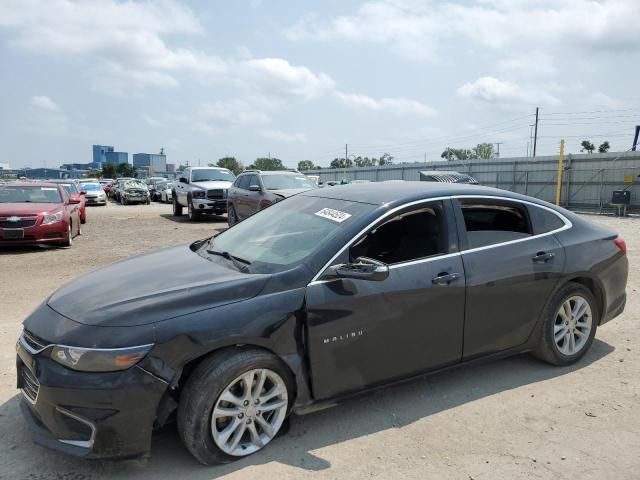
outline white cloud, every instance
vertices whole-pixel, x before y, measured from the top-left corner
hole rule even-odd
[[[33,107],[37,107],[37,108],[46,110],[50,112],[60,112],[61,110],[59,106],[50,98],[47,96],[40,96],[36,95],[31,98],[30,103]]]
[[[591,104],[598,107],[605,107],[611,109],[618,109],[624,107],[625,103],[601,92],[594,92],[589,96],[588,101]]]
[[[538,51],[528,51],[497,61],[498,70],[502,73],[517,77],[529,78],[534,77],[545,77],[554,75],[557,71],[552,56],[548,54]]]
[[[489,76],[479,78],[473,82],[469,82],[458,88],[458,94],[464,97],[502,105],[510,105],[533,104],[540,103],[550,105],[556,105],[560,103],[559,99],[547,92],[530,87],[526,89],[513,82],[504,80]]]
[[[569,0],[562,2],[547,0],[476,0],[467,4],[421,0],[376,0],[363,3],[354,15],[342,15],[324,22],[316,15],[307,15],[284,33],[289,39],[297,41],[308,39],[327,41],[344,39],[375,44],[383,44],[408,58],[418,60],[436,58],[441,43],[460,37],[472,44],[493,48],[501,48],[516,42],[546,44],[569,43],[576,47],[602,50],[637,49],[640,45],[640,37],[637,33],[637,19],[640,15],[640,3],[636,0]]]
[[[277,130],[262,130],[258,132],[262,137],[278,141],[290,143],[293,142],[307,142],[307,137],[304,133],[298,132],[289,133]]]
[[[366,95],[360,94],[348,94],[340,92],[335,92],[334,95],[340,102],[351,108],[379,112],[385,112],[400,115],[410,115],[424,117],[435,115],[435,110],[425,104],[415,100],[400,98],[384,98],[376,99]]]
[[[198,125],[200,129],[210,133],[216,133],[230,128],[264,126],[271,122],[270,112],[274,109],[274,105],[266,99],[259,97],[250,97],[246,98],[212,102],[201,105],[198,112]]]

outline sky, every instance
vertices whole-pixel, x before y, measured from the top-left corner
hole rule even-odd
[[[598,145],[607,139],[615,152],[630,149],[635,125],[640,123],[640,45],[638,0],[501,0],[436,1],[424,0],[319,1],[249,0],[224,1],[2,0],[0,4],[0,163],[31,167],[90,162],[92,144],[112,145],[118,151],[156,153],[163,147],[170,163],[209,164],[224,156],[234,156],[247,166],[257,157],[272,155],[294,168],[301,159],[326,167],[333,158],[347,155],[378,156],[390,152],[396,162],[437,161],[445,148],[470,148],[481,142],[500,143],[500,157],[526,156],[536,107],[540,108],[538,155],[556,154],[560,138],[565,138],[568,152],[578,153],[584,138]]]

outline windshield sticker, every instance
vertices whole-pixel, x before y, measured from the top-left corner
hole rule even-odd
[[[315,215],[334,221],[340,223],[348,219],[352,215],[350,214],[329,208],[325,208],[315,213]]]
[[[41,187],[41,191],[57,191],[57,188],[45,187]]]

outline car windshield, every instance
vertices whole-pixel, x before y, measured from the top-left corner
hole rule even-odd
[[[62,199],[58,188],[54,187],[34,187],[13,186],[9,187],[0,187],[0,203],[62,203]]]
[[[311,257],[337,235],[360,217],[373,209],[375,205],[317,197],[298,197],[279,202],[245,220],[206,242],[196,252],[206,258],[211,258],[215,255],[210,252],[217,252],[217,256],[224,254],[241,259],[246,263],[246,271],[252,273],[272,273],[287,270]]]
[[[84,183],[80,185],[80,188],[85,191],[101,191],[103,188],[101,184],[95,183]]]
[[[131,180],[130,181],[126,181],[124,184],[124,188],[127,189],[147,189],[147,185],[139,181],[135,181]]]
[[[303,175],[267,174],[263,174],[262,178],[265,188],[269,190],[300,189],[310,189],[316,187],[315,183],[310,179]]]
[[[191,182],[213,181],[217,180],[228,181],[233,181],[236,177],[229,171],[224,170],[208,169],[201,169],[197,170],[192,170],[191,175]]]

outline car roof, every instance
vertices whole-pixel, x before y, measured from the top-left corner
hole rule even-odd
[[[265,175],[298,175],[296,176],[302,175],[304,175],[299,172],[296,172],[288,170],[249,170],[244,172],[240,175],[250,174]]]
[[[228,171],[229,169],[221,167],[210,167],[206,166],[208,167],[188,167],[189,169],[194,170],[224,170]]]
[[[372,204],[377,205],[401,205],[412,201],[447,196],[480,195],[485,196],[496,196],[527,201],[547,206],[555,207],[543,201],[501,189],[476,185],[433,182],[407,181],[387,181],[383,182],[362,183],[342,185],[330,188],[309,190],[299,195],[303,196],[318,197]]]
[[[59,184],[50,181],[46,182],[26,182],[15,181],[11,182],[5,183],[0,184],[1,186],[5,187],[13,187],[17,186],[22,187],[55,187],[57,188]]]

